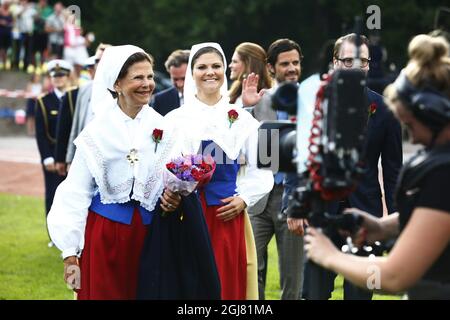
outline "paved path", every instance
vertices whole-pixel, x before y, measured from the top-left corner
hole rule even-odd
[[[42,169],[40,162],[39,152],[37,148],[36,141],[33,137],[0,137],[0,193],[6,193],[22,195],[27,195],[44,197],[44,183]]]
[[[35,164],[40,164],[40,159],[36,141],[34,137],[0,137],[0,161],[4,161]]]

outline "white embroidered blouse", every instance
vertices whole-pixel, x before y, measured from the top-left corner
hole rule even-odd
[[[117,106],[108,113],[94,119],[85,129],[75,141],[77,150],[67,177],[57,189],[52,206],[47,219],[49,232],[53,242],[62,252],[63,258],[74,255],[80,255],[84,245],[84,234],[88,210],[94,195],[98,192],[102,203],[123,203],[133,199],[139,201],[142,207],[150,211],[154,209],[157,202],[163,191],[162,171],[165,165],[171,159],[181,155],[184,147],[191,148],[182,135],[160,115],[148,106],[144,106],[135,119],[131,119]],[[152,138],[154,128],[163,130],[163,136],[155,151],[155,143]]]

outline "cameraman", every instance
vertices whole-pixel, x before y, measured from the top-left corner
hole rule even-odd
[[[402,151],[401,128],[399,123],[389,111],[381,96],[368,88],[366,88],[367,106],[368,111],[372,107],[373,112],[369,114],[364,150],[366,162],[366,170],[356,190],[347,198],[341,201],[329,203],[328,213],[335,215],[340,214],[347,208],[354,207],[368,212],[372,215],[381,217],[383,213],[382,193],[379,178],[378,164],[381,156],[384,196],[388,213],[392,213],[396,211],[394,207],[393,198],[396,180],[402,163]],[[305,263],[303,297],[307,299],[315,299],[322,300],[329,299],[334,288],[335,273],[325,272],[319,283],[313,283],[310,262]],[[350,69],[355,67],[356,47],[357,36],[353,33],[340,38],[334,43],[333,56],[333,63],[334,69]],[[344,300],[370,300],[373,293],[359,288],[344,280]],[[370,62],[368,40],[365,36],[361,36],[360,55],[361,63],[360,67],[367,76]],[[293,215],[288,218],[289,229],[296,234],[301,234],[303,230],[302,220]],[[286,191],[293,189],[298,180],[297,176],[287,175],[285,182]],[[332,236],[333,241],[338,245],[344,245],[342,238],[337,234]],[[317,294],[310,294],[314,287]]]
[[[356,211],[363,219],[363,225],[353,241],[358,244],[391,238],[400,233],[396,244],[388,256],[370,259],[341,253],[328,238],[314,228],[308,228],[305,248],[310,259],[322,266],[342,275],[355,284],[361,287],[367,287],[369,270],[377,270],[380,287],[374,288],[387,292],[401,292],[408,289],[409,299],[450,299],[450,203],[448,196],[450,185],[450,72],[449,44],[443,38],[435,38],[425,35],[417,35],[410,43],[408,48],[410,61],[395,82],[385,91],[389,100],[390,107],[407,128],[414,143],[421,143],[425,148],[405,164],[400,175],[396,198],[399,212],[384,218],[377,218],[360,211]]]

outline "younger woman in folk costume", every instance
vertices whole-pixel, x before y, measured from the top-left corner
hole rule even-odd
[[[201,151],[204,155],[211,154],[216,160],[216,169],[211,181],[199,192],[212,243],[221,283],[221,299],[258,299],[256,253],[252,230],[245,208],[252,205],[272,189],[273,177],[271,171],[260,170],[256,166],[257,142],[257,131],[260,124],[247,111],[229,104],[227,93],[227,82],[225,77],[226,59],[220,46],[216,43],[205,43],[192,46],[189,60],[184,89],[185,104],[167,115],[167,120],[171,121],[184,129],[195,142],[193,152]],[[242,175],[237,183],[237,176],[240,169]]]
[[[177,144],[181,141],[175,130],[168,126],[160,115],[147,105],[155,86],[152,58],[139,47],[127,45],[107,48],[98,67],[94,81],[92,97],[95,117],[75,141],[77,150],[66,180],[58,188],[48,219],[49,230],[52,240],[62,252],[65,265],[65,279],[71,281],[75,279],[71,273],[78,264],[81,270],[81,288],[78,292],[78,299],[134,299],[136,295],[138,267],[141,251],[146,233],[146,225],[151,224],[154,209],[160,209],[169,212],[174,211],[180,203],[180,196],[164,189],[161,173],[165,164],[174,156],[180,155],[181,151]],[[155,139],[155,128],[164,131],[161,140]]]

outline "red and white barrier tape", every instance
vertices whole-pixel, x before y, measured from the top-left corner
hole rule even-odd
[[[27,92],[24,90],[14,90],[12,91],[4,89],[0,89],[0,97],[13,98],[26,98],[24,99],[32,98],[36,98],[37,96],[35,94]]]

